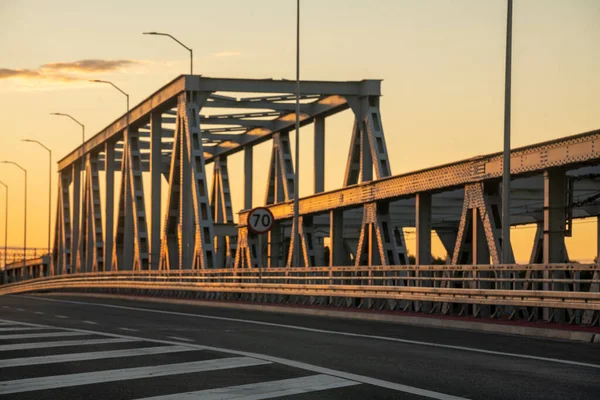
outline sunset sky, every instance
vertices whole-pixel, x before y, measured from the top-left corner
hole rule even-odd
[[[141,35],[145,31],[168,31],[194,50],[195,73],[215,77],[295,79],[295,0],[143,1],[1,0],[0,11],[0,160],[16,161],[29,170],[29,246],[46,246],[47,196],[47,153],[37,145],[21,142],[22,137],[39,140],[52,149],[56,161],[81,143],[80,128],[68,119],[50,116],[51,112],[70,113],[84,123],[89,138],[124,112],[124,97],[110,87],[86,82],[90,79],[110,79],[130,94],[132,106],[178,75],[189,71],[188,52],[167,38]],[[504,61],[506,0],[303,0],[301,78],[316,80],[346,80],[383,79],[381,110],[393,175],[502,150]],[[600,0],[515,0],[513,63],[513,147],[520,146],[600,128]],[[327,120],[326,190],[341,186],[353,118],[349,111]],[[0,164],[0,179],[10,186],[9,245],[22,246],[23,196],[22,172],[13,166]],[[585,220],[575,224],[575,237],[568,242],[571,258],[590,261],[596,253],[596,221]],[[301,138],[301,196],[310,194],[312,189],[312,126]],[[269,144],[256,148],[254,203],[258,205],[264,202]],[[512,235],[518,261],[526,261],[535,229],[521,228]],[[234,156],[230,164],[235,213],[242,208],[241,183],[241,157]],[[0,200],[3,222],[4,196],[3,189]],[[56,198],[55,174],[52,201]],[[0,228],[0,244],[5,240]],[[433,252],[441,255],[438,245]]]

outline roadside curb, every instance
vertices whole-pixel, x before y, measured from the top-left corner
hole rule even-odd
[[[478,321],[468,321],[431,317],[424,317],[350,311],[270,305],[265,305],[230,302],[147,297],[143,296],[90,293],[66,293],[54,292],[53,296],[75,297],[79,296],[101,298],[109,298],[127,300],[134,300],[152,303],[182,304],[203,307],[214,307],[265,312],[327,317],[368,321],[386,322],[437,328],[444,328],[475,331],[498,334],[504,334],[592,343],[600,344],[600,333],[570,330],[503,324]]]

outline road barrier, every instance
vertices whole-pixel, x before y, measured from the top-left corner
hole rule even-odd
[[[515,265],[465,265],[342,267],[186,270],[168,271],[120,271],[70,274],[29,279],[0,286],[0,294],[12,294],[28,292],[76,290],[97,291],[122,291],[153,295],[191,296],[210,299],[255,301],[266,303],[286,303],[412,311],[494,317],[506,315],[512,318],[566,322],[587,325],[597,325],[600,314],[600,266],[596,264],[539,264]]]

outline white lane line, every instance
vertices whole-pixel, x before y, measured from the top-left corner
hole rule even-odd
[[[46,329],[48,328],[40,327],[28,327],[17,326],[13,327],[0,327],[0,332],[11,331],[22,331],[37,330]]]
[[[267,399],[338,388],[356,385],[360,383],[331,376],[321,374],[312,376],[249,384],[183,393],[146,398],[141,400],[219,400],[224,399],[247,400],[254,400]]]
[[[43,315],[44,313],[45,312],[37,311],[34,313],[38,315]]]
[[[338,331],[327,330],[290,325],[225,317],[218,317],[209,315],[186,313],[181,312],[123,306],[112,305],[108,304],[43,298],[30,296],[18,296],[21,297],[44,301],[59,302],[129,310],[152,313],[183,316],[243,323],[265,326],[271,326],[294,330],[353,337],[381,340],[392,342],[432,347],[486,354],[525,359],[571,365],[595,368],[600,369],[600,364],[594,364],[553,358],[489,350],[460,346],[449,345],[405,339],[381,336]]]
[[[21,308],[18,308],[15,310],[20,311],[25,311],[25,310]]]
[[[67,387],[136,379],[193,373],[207,371],[220,370],[270,364],[268,361],[247,357],[232,357],[219,359],[173,364],[100,371],[72,374],[4,381],[0,382],[0,394],[8,394]]]
[[[63,315],[55,315],[55,317],[63,319],[68,319],[68,317]]]
[[[19,358],[0,360],[0,368],[36,365],[58,363],[101,359],[129,357],[173,353],[189,351],[196,351],[196,349],[182,346],[157,346],[153,347],[138,348],[119,350],[79,353],[63,354],[48,356],[39,356],[35,357]]]
[[[177,340],[187,342],[194,342],[194,340],[192,339],[185,338],[173,336],[170,336],[166,337],[174,340]]]
[[[86,333],[80,332],[66,331],[61,332],[40,333],[26,334],[14,334],[0,335],[0,340],[5,339],[22,339],[35,338],[54,337],[58,337],[79,336],[86,335]]]
[[[117,328],[120,330],[134,332],[138,332],[139,330],[131,328],[121,327],[122,328]]]
[[[287,359],[258,353],[246,352],[210,346],[200,345],[163,340],[122,335],[89,330],[77,329],[68,329],[73,331],[119,338],[124,338],[134,340],[173,345],[182,345],[202,350],[210,350],[240,356],[253,358],[297,368],[316,373],[339,377],[345,379],[406,393],[416,394],[420,396],[440,400],[464,400],[464,398],[401,384],[356,374],[348,373]],[[60,329],[54,326],[45,325],[49,329]]]
[[[2,306],[2,308],[3,308],[7,309],[11,307],[7,306]]]
[[[139,339],[122,338],[118,338],[102,339],[76,340],[43,342],[23,343],[0,345],[0,352],[3,351],[23,350],[30,349],[53,348],[59,347],[82,346],[102,344],[107,344],[131,342],[139,342]]]
[[[92,325],[96,325],[98,324],[97,322],[84,320],[84,321],[81,322]]]

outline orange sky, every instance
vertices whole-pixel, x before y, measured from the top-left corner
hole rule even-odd
[[[226,0],[211,2],[183,1],[166,8],[163,1],[108,1],[91,3],[76,1],[11,0],[0,3],[0,159],[16,160],[29,170],[29,245],[44,247],[46,242],[47,163],[45,150],[19,141],[25,137],[40,140],[53,149],[56,158],[63,156],[81,141],[78,127],[69,120],[49,116],[50,112],[69,112],[84,123],[89,136],[99,131],[124,111],[123,97],[110,88],[85,82],[89,79],[110,79],[130,93],[133,105],[188,68],[187,52],[166,38],[142,36],[141,31],[168,31],[194,49],[196,73],[216,77],[294,78],[295,1],[269,0]],[[302,79],[340,80],[383,79],[381,108],[392,170],[396,174],[501,150],[502,144],[505,1],[453,0],[382,0],[369,2],[349,0],[302,0]],[[597,94],[600,90],[600,2],[593,0],[516,0],[514,11],[513,96],[513,143],[514,147],[600,128]],[[327,121],[326,190],[341,185],[353,117],[349,111]],[[22,244],[22,175],[16,167],[0,165],[0,179],[11,186],[11,199],[9,244],[17,246]],[[596,225],[583,220],[568,243],[572,258],[590,260],[596,255]],[[269,144],[256,147],[254,202],[261,205],[264,200]],[[301,195],[311,194],[311,134],[301,136]],[[534,229],[524,228],[512,235],[518,260],[527,260]],[[233,175],[242,168],[241,155],[230,159],[234,210],[241,209],[241,181]],[[79,60],[99,60],[103,63],[71,64]]]

